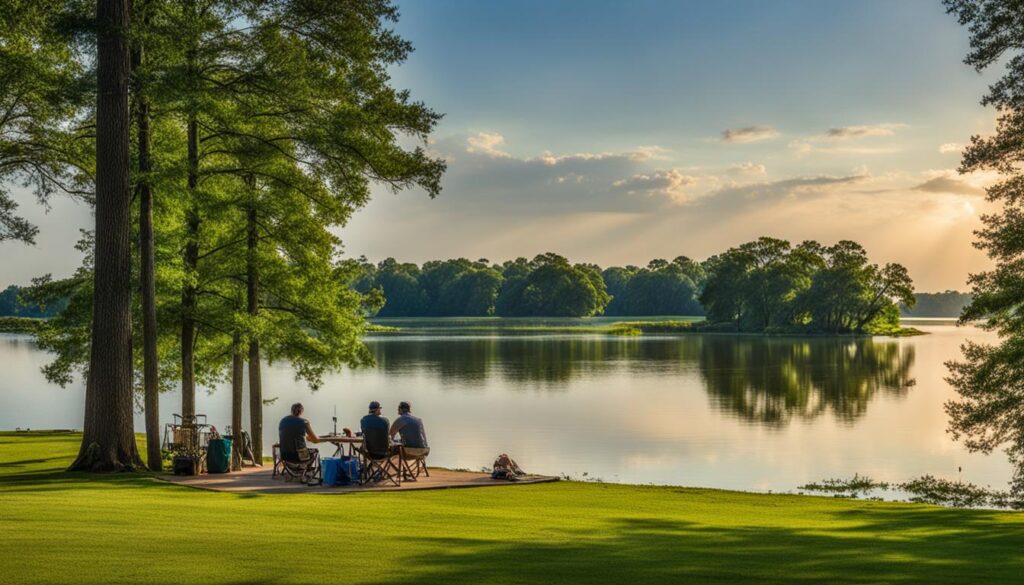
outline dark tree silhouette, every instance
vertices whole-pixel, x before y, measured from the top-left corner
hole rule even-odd
[[[1024,36],[1024,3],[1020,0],[946,0],[946,6],[970,32],[971,48],[964,62],[979,71],[1004,63],[1006,73],[989,87],[990,91],[982,100],[983,105],[994,106],[998,114],[996,132],[990,137],[973,136],[964,154],[960,171],[966,173],[982,170],[995,170],[1004,178],[987,189],[987,198],[1004,206],[1000,212],[983,216],[984,227],[977,231],[976,247],[984,250],[993,261],[994,269],[970,275],[973,297],[961,316],[961,321],[982,320],[985,329],[998,333],[1001,342],[996,345],[966,343],[963,347],[964,361],[949,363],[951,383],[961,398],[946,404],[953,436],[962,439],[969,450],[988,453],[1004,445],[1016,469],[1011,488],[1017,494],[1024,494],[1024,330],[1024,175],[1021,171],[1021,162],[1024,157],[1024,52],[1021,41]]]

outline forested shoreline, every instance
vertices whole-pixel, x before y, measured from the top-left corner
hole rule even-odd
[[[972,299],[972,294],[958,291],[948,290],[934,293],[914,292],[915,304],[912,308],[901,304],[900,308],[901,318],[958,318],[964,308]],[[63,309],[67,302],[44,306],[31,302],[24,302],[18,298],[19,293],[26,288],[12,284],[0,293],[0,317],[20,317],[28,319],[43,319],[53,317]],[[623,281],[614,279],[623,272],[629,272],[628,267],[611,267],[601,272],[612,300],[603,314],[607,316],[648,316],[648,314],[639,314],[628,309],[619,309],[616,301],[624,288],[615,289],[614,286],[623,287]],[[703,316],[704,310],[695,297],[694,304],[677,312],[670,310],[649,313],[658,316]],[[477,263],[463,259],[438,262]],[[383,299],[377,300],[377,307]],[[413,316],[431,316],[425,314]],[[376,265],[369,264],[375,269]],[[381,316],[375,312],[374,316]]]
[[[574,263],[555,252],[500,262],[460,258],[424,262],[422,266],[389,258],[373,264],[364,258],[341,261],[333,274],[338,283],[362,295],[364,317],[480,317],[705,316],[707,322],[689,329],[746,332],[891,333],[897,330],[899,316],[956,317],[970,297],[963,292],[913,293],[912,282],[905,268],[897,264],[878,265],[870,263],[865,250],[856,242],[842,241],[830,247],[811,241],[794,245],[784,240],[762,237],[699,262],[682,255],[670,260],[655,258],[642,267],[634,265],[604,267],[587,263]],[[64,298],[47,305],[32,300],[42,297],[35,288],[8,287],[0,296],[0,316],[54,317],[68,305]]]
[[[421,266],[388,258],[374,265],[364,259],[350,261],[349,273],[357,274],[351,286],[374,301],[367,316],[390,317],[563,317],[703,315],[717,330],[748,332],[794,331],[833,333],[893,332],[898,328],[900,306],[913,306],[916,300],[909,275],[902,265],[889,263],[881,267],[869,262],[865,249],[855,242],[841,241],[830,247],[809,240],[794,246],[785,240],[763,237],[699,262],[682,255],[672,260],[653,259],[644,268],[632,265],[603,268],[595,264],[571,263],[567,258],[553,253],[540,254],[531,260],[522,257],[501,263],[461,258],[426,262]]]

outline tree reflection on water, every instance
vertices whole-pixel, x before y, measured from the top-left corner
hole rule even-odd
[[[799,338],[711,335],[619,337],[592,335],[550,335],[446,336],[372,338],[368,341],[382,371],[391,375],[431,375],[464,388],[482,387],[495,378],[511,387],[565,390],[572,381],[621,373],[662,376],[665,384],[686,384],[685,379],[698,380],[717,409],[751,423],[782,427],[794,419],[812,419],[830,411],[839,421],[852,422],[865,413],[869,402],[881,393],[900,397],[913,383],[914,347],[897,341],[867,338]]]
[[[710,397],[717,408],[733,412],[748,421],[773,426],[785,425],[793,418],[812,419],[830,411],[839,421],[852,422],[865,414],[869,402],[880,393],[901,397],[915,383],[911,375],[914,361],[914,346],[890,340],[876,340],[868,338],[844,339],[728,338],[704,338],[700,359],[700,370]]]

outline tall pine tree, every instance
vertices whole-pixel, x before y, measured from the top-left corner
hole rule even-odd
[[[128,105],[130,60],[127,32],[129,28],[129,0],[98,0],[96,13],[97,49],[96,164],[95,244],[91,352],[86,384],[85,414],[81,449],[70,470],[113,471],[140,467],[142,463],[137,450],[132,421],[131,203],[129,137],[130,114]]]

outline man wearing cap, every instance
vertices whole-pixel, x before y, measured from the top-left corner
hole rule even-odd
[[[389,433],[390,425],[389,420],[381,415],[382,410],[379,401],[371,401],[368,407],[368,414],[361,419],[360,424],[364,440],[363,447],[373,458],[385,458],[397,453],[397,447],[391,447],[389,441]]]

